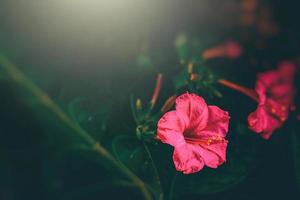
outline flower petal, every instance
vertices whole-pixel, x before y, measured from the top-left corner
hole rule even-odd
[[[207,145],[201,145],[201,147],[199,149],[199,153],[203,159],[206,166],[213,168],[217,168],[218,166],[222,164],[226,161],[226,157],[227,141],[226,141],[218,143]]]
[[[228,112],[225,111],[216,106],[208,106],[208,110],[209,114],[207,126],[202,130],[197,129],[196,132],[197,137],[202,137],[218,136],[225,137],[228,131],[229,121],[230,118]]]
[[[189,144],[185,144],[177,147],[175,147],[173,155],[173,160],[177,171],[181,171],[185,174],[189,174],[194,173],[199,171],[204,167],[204,163],[202,159],[195,150],[195,149],[194,145]]]
[[[291,102],[292,97],[293,97],[294,90],[293,88],[293,84],[291,83],[286,82],[285,84],[277,84],[271,87],[268,92],[270,97],[280,102],[284,102],[287,103]]]
[[[166,143],[171,145],[174,146],[174,147],[185,143],[184,137],[183,134],[185,127],[184,122],[178,116],[176,111],[170,111],[163,115],[163,117],[158,121],[157,136],[163,143]]]
[[[281,61],[283,62],[279,63],[278,68],[279,73],[280,71],[281,76],[285,77],[287,79],[293,79],[297,69],[295,63],[294,63],[290,61]]]
[[[259,74],[256,85],[256,91],[259,96],[259,100],[258,107],[255,112],[250,113],[248,117],[248,123],[250,129],[257,133],[261,133],[261,136],[266,139],[269,139],[272,134],[276,129],[280,128],[284,121],[287,119],[289,110],[293,105],[294,91],[293,81],[296,71],[296,67],[294,63],[287,61],[280,63],[277,70],[272,70]]]
[[[270,139],[269,138],[273,132],[275,130],[281,126],[282,124],[282,122],[278,119],[273,116],[269,116],[271,115],[265,110],[264,106],[258,106],[257,110],[254,112],[250,113],[249,117],[248,115],[248,120],[249,128],[253,131],[257,133],[261,133],[261,136],[266,139]]]
[[[293,78],[295,74],[296,70],[295,65],[288,62],[288,63],[282,62],[284,63],[279,65],[278,70],[270,70],[266,72],[259,74],[258,77],[256,84],[256,88],[255,89],[259,96],[260,100],[259,104],[264,104],[266,100],[266,98],[285,99],[291,99],[293,95],[294,91],[293,86]]]
[[[257,76],[257,80],[255,88],[255,90],[257,93],[259,97],[259,105],[264,104],[267,98],[267,89],[275,82],[273,81],[278,79],[278,75],[275,71],[271,70],[260,74]]]
[[[289,112],[289,107],[291,106],[290,103],[292,102],[286,103],[282,103],[272,99],[268,99],[266,105],[264,107],[266,111],[271,116],[269,117],[277,118],[277,120],[279,120],[283,122],[287,119]]]
[[[206,126],[208,118],[208,109],[207,105],[202,97],[199,96],[194,94],[185,93],[177,98],[176,101],[176,110],[179,117],[185,122],[185,126],[186,128],[185,133],[192,134],[196,128],[198,129],[202,129]]]
[[[218,158],[219,159],[215,159],[215,166],[218,166],[222,164],[226,161],[226,153],[227,145],[228,143],[226,139],[225,141],[218,143],[207,145],[200,145],[203,147],[201,148],[207,151],[206,155],[210,155],[207,153],[210,152],[217,156]],[[208,161],[210,161],[203,156],[202,156],[206,165],[209,167],[214,168],[214,167],[208,164]],[[211,161],[210,162],[211,164]]]
[[[159,139],[164,143],[174,146],[173,160],[177,170],[187,174],[198,172],[206,165],[212,168],[216,168],[226,160],[226,152],[227,142],[224,138],[228,130],[229,117],[228,112],[222,110],[216,106],[207,106],[204,99],[194,94],[187,93],[176,98],[176,111],[171,111],[165,114],[158,122],[157,137]]]

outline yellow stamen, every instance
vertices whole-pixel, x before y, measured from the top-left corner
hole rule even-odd
[[[193,71],[193,63],[191,61],[188,65],[188,73],[192,73]]]
[[[193,138],[185,137],[185,139],[187,143],[203,145],[208,145],[220,143],[227,143],[227,140],[225,139],[221,136],[217,135],[218,136],[213,136],[207,139]]]
[[[287,110],[286,106],[282,106],[281,109],[282,111],[286,111]]]
[[[140,99],[138,98],[136,101],[136,109],[141,110],[142,108],[142,103]]]
[[[271,111],[273,114],[277,112],[276,111],[274,108],[271,108]]]

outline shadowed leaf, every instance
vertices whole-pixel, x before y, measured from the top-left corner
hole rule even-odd
[[[163,193],[157,171],[149,150],[147,146],[143,146],[145,145],[134,137],[126,136],[127,135],[122,135],[114,138],[112,145],[113,152],[117,159],[123,163],[143,180],[147,184],[149,189],[153,194],[156,199],[163,199]]]

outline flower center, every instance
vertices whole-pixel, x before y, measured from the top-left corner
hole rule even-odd
[[[286,119],[285,115],[288,110],[288,106],[284,105],[280,106],[279,110],[275,109],[275,107],[269,106],[265,107],[267,108],[267,112],[280,121],[282,121],[282,122],[286,120]]]
[[[185,141],[188,143],[192,144],[207,145],[223,143],[227,143],[228,141],[221,136],[219,135],[215,135],[217,136],[213,136],[206,138],[196,138],[186,137],[185,135]]]

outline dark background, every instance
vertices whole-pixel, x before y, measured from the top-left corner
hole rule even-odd
[[[108,133],[122,131],[128,125],[128,132],[133,130],[134,123],[130,113],[128,99],[130,93],[136,93],[144,99],[150,98],[157,71],[167,74],[164,97],[172,94],[171,78],[176,72],[174,67],[178,61],[174,47],[174,40],[180,32],[212,44],[228,39],[238,40],[244,47],[247,55],[236,61],[218,61],[210,63],[218,73],[246,86],[253,86],[257,72],[272,68],[279,60],[299,58],[300,15],[298,9],[297,1],[258,1],[273,8],[273,19],[280,27],[279,34],[267,37],[259,34],[254,29],[240,27],[238,19],[241,14],[240,1],[234,0],[223,1],[219,0],[184,1],[150,1],[124,0],[124,4],[117,1],[86,1],[73,1],[66,0],[58,1],[20,1],[0,0],[0,52],[8,57],[33,80],[63,107],[74,98],[80,96],[91,98],[94,103],[111,106],[111,113],[107,124]],[[87,156],[72,152],[64,156],[59,155],[69,143],[68,138],[60,139],[60,133],[54,133],[57,127],[50,127],[51,119],[45,114],[28,106],[24,101],[23,93],[11,82],[4,78],[0,83],[0,200],[31,199],[103,199],[128,198],[128,191],[121,188],[107,189],[96,184],[98,180],[109,180],[109,173]],[[258,165],[249,174],[243,182],[225,191],[215,194],[199,196],[187,196],[183,198],[197,199],[299,199],[299,192],[296,185],[295,168],[289,132],[299,130],[299,121],[295,120],[296,111],[278,134],[274,135],[271,142],[262,141],[261,153],[257,158]],[[145,51],[150,55],[155,68],[149,71],[136,67],[136,58],[141,51]],[[254,106],[245,98],[231,91],[223,90],[231,97],[240,101],[246,107],[237,107],[231,110],[237,117],[243,108],[250,111]],[[97,129],[94,124],[89,127],[96,137],[109,141],[111,136],[96,136]],[[223,64],[229,67],[225,69],[215,67]],[[49,134],[59,135],[50,138]],[[300,102],[297,96],[296,105]]]

